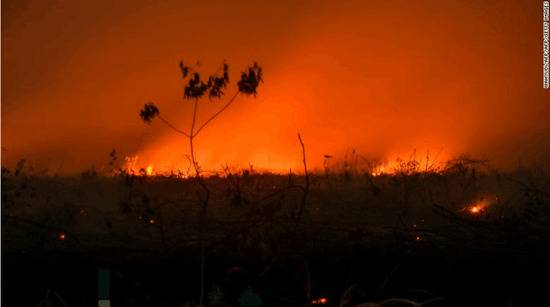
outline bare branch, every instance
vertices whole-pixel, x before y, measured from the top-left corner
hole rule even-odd
[[[303,163],[304,167],[304,171],[307,183],[309,184],[309,177],[306,160],[305,147],[301,137],[300,133],[298,133],[298,137],[300,144],[302,148]]]
[[[235,100],[238,96],[240,92],[236,92],[232,98],[217,112],[212,116],[203,124],[197,129],[197,131],[192,134],[193,137],[197,136],[200,131],[205,127],[218,116],[226,110]]]
[[[306,157],[305,146],[301,137],[300,133],[298,133],[298,137],[300,144],[302,148],[303,164],[304,167],[305,185],[303,189],[303,194],[301,204],[298,212],[298,216],[296,217],[300,218],[302,215],[305,209],[307,202],[307,198],[309,193],[310,187],[310,182],[309,173],[307,167]]]
[[[194,145],[193,140],[195,135],[194,132],[196,121],[198,105],[198,98],[196,98],[194,104],[192,121],[190,131],[190,135],[188,136],[190,145],[190,149],[191,157],[194,169],[196,173],[196,177],[200,180],[200,171],[197,163],[195,158]]]
[[[191,136],[187,133],[179,129],[170,123],[170,122],[159,115],[158,118],[162,121],[169,127],[174,130],[174,131],[184,135],[184,136],[189,137]]]

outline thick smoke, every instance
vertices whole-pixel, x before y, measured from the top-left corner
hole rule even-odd
[[[145,126],[138,117],[139,108],[147,101],[155,101],[167,119],[182,128],[188,127],[190,106],[181,100],[181,78],[177,65],[180,59],[196,62],[206,72],[214,70],[224,59],[229,63],[233,79],[249,62],[258,61],[264,66],[265,79],[257,98],[241,99],[197,139],[198,159],[206,169],[220,169],[224,164],[281,171],[299,167],[301,154],[296,135],[302,133],[311,167],[322,167],[325,154],[340,158],[354,149],[367,159],[385,160],[408,157],[415,151],[419,156],[439,154],[441,161],[463,154],[490,159],[495,166],[504,168],[536,163],[550,156],[550,92],[542,89],[542,23],[539,2],[497,1],[354,1],[343,4],[332,1],[275,1],[271,2],[239,1],[228,7],[226,2],[137,1],[94,1],[88,2],[2,1],[2,165],[11,166],[24,157],[38,167],[68,173],[81,171],[94,165],[99,169],[107,164],[111,150],[116,149],[120,158],[137,155],[141,166],[152,165],[157,169],[186,168],[187,142],[158,122]],[[202,119],[215,111],[219,105],[206,101],[201,106]]]

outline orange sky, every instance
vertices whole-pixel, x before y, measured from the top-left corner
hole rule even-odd
[[[542,10],[540,1],[344,1],[158,1],[2,1],[2,164],[10,166],[23,157],[37,165],[66,173],[106,164],[109,152],[114,148],[122,155],[139,155],[138,165],[154,164],[156,168],[181,167],[186,164],[187,142],[157,121],[150,126],[141,123],[138,113],[144,102],[153,101],[160,107],[161,113],[179,127],[187,129],[191,104],[181,101],[181,78],[177,64],[181,58],[188,62],[200,60],[206,73],[227,59],[234,79],[247,64],[257,60],[264,66],[265,77],[257,98],[240,98],[235,105],[197,139],[198,160],[205,168],[216,169],[225,164],[281,170],[298,167],[301,158],[296,133],[300,131],[307,146],[308,158],[313,168],[321,166],[324,154],[340,156],[352,148],[369,158],[392,159],[397,156],[408,157],[415,148],[419,153],[443,151],[442,157],[449,158],[464,153],[491,159],[497,166],[516,166],[519,158],[526,163],[550,156],[550,91],[542,89]],[[204,118],[222,104],[204,101],[200,115]]]

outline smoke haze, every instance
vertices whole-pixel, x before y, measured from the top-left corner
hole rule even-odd
[[[321,167],[325,153],[338,157],[353,149],[370,159],[387,159],[409,156],[414,150],[420,155],[441,152],[440,160],[464,154],[490,159],[499,168],[515,167],[518,162],[533,163],[550,157],[550,91],[542,89],[542,4],[537,1],[348,1],[344,3],[328,1],[127,1],[2,1],[2,164],[10,167],[23,157],[38,167],[69,173],[107,164],[109,151],[116,149],[120,157],[139,155],[138,165],[154,165],[156,169],[184,168],[186,164],[187,141],[159,122],[145,126],[137,114],[145,102],[152,101],[158,105],[162,115],[184,130],[188,128],[191,105],[182,100],[182,84],[178,61],[199,62],[203,73],[213,72],[223,60],[228,62],[233,82],[248,64],[257,61],[264,67],[265,78],[256,99],[243,97],[197,138],[197,158],[205,168],[218,169],[225,164],[246,167],[250,164],[260,168],[278,171],[300,166],[301,154],[296,134],[302,133],[311,167]],[[204,101],[199,114],[202,119],[216,111],[222,103]]]

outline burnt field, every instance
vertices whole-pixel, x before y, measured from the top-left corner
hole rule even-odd
[[[306,176],[262,174],[248,171],[206,177],[198,184],[196,178],[120,174],[110,177],[87,171],[80,176],[66,177],[3,169],[2,178],[2,303],[8,306],[97,306],[97,269],[109,269],[111,273],[111,299],[114,306],[195,306],[203,295],[206,306],[240,306],[246,293],[262,300],[266,306],[302,306],[316,303],[331,306],[352,306],[375,302],[380,306],[409,306],[413,303],[422,303],[426,306],[527,306],[544,300],[550,274],[550,176],[539,168],[502,173],[462,162],[443,171],[420,171],[404,169],[388,175],[346,170]]]

